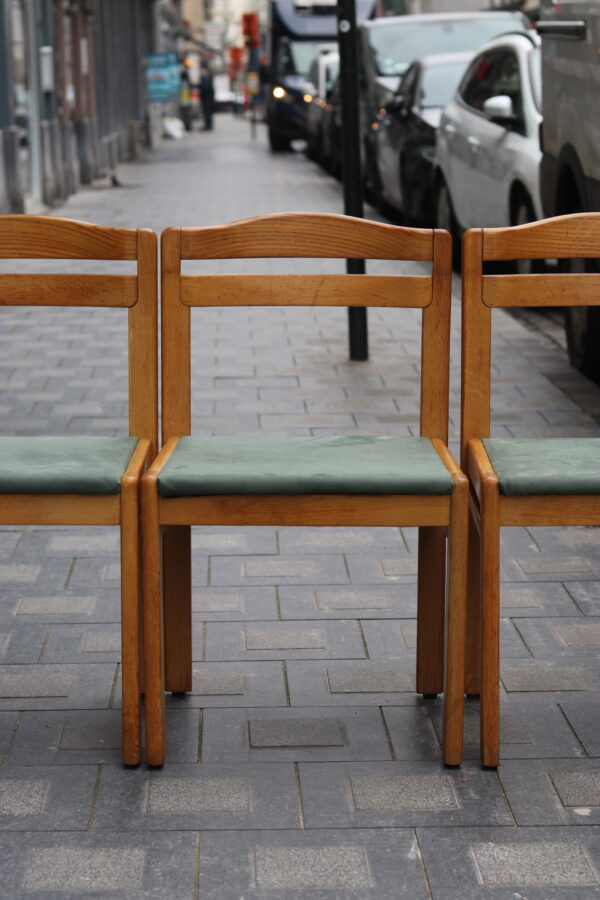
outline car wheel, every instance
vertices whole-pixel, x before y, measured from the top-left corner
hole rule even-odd
[[[269,127],[268,135],[270,148],[273,153],[285,152],[289,150],[290,144],[289,140],[283,136],[277,131]]]
[[[511,225],[516,226],[526,224],[535,221],[536,218],[532,203],[529,197],[523,191],[520,195],[515,205]],[[544,264],[543,260],[516,260],[514,263],[514,271],[520,275],[524,275],[540,273],[544,270]]]
[[[452,260],[455,271],[460,271],[461,265],[461,242],[460,229],[454,213],[451,198],[447,187],[444,181],[440,181],[437,187],[435,201],[435,215],[436,227],[447,231],[451,234],[452,240]]]
[[[569,357],[572,366],[600,385],[600,307],[565,307],[565,326]],[[565,260],[561,267],[562,271],[574,273],[589,272],[595,272],[596,268],[593,261],[581,259]]]

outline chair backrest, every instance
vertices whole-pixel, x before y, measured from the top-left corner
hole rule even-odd
[[[146,229],[128,229],[104,227],[61,218],[23,215],[0,215],[0,259],[127,260],[138,262],[136,274],[125,275],[109,274],[26,273],[0,274],[0,306],[122,307],[128,310],[129,393],[129,435],[149,439],[154,450],[157,446],[158,430],[157,287],[157,237],[153,231]]]
[[[462,385],[461,440],[463,456],[469,439],[490,437],[491,312],[495,308],[546,306],[581,306],[600,305],[600,274],[592,272],[561,272],[553,274],[483,274],[483,262],[540,259],[587,259],[600,257],[600,213],[585,213],[562,216],[514,227],[470,230],[463,237],[462,297]]]
[[[447,440],[448,419],[450,302],[451,288],[451,240],[448,232],[398,227],[335,214],[290,213],[263,216],[216,227],[169,229],[162,234],[161,260],[162,294],[162,428],[163,442],[171,437],[191,434],[190,370],[190,308],[198,306],[320,306],[413,307],[422,309],[421,402],[421,435]],[[431,261],[432,274],[419,276],[400,275],[270,274],[181,275],[181,260],[260,258],[344,258]]]

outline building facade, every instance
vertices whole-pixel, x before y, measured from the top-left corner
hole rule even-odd
[[[178,50],[182,39],[181,0],[0,0],[0,212],[24,212],[60,203],[81,185],[113,170],[117,163],[135,155],[140,141],[149,141],[148,111],[145,82],[145,63],[148,52]]]

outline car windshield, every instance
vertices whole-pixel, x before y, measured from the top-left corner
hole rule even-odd
[[[450,62],[425,68],[423,74],[419,90],[418,100],[422,108],[435,108],[445,106],[451,98],[466,68],[467,60],[463,60]]]
[[[542,89],[541,66],[541,53],[539,48],[534,48],[529,55],[529,67],[533,99],[537,109],[541,112],[542,102]]]
[[[518,29],[520,21],[513,16],[498,16],[490,14],[471,19],[447,19],[443,20],[389,23],[369,29],[370,44],[376,69],[380,76],[393,76],[403,74],[413,60],[426,55],[475,50],[483,43],[504,32]]]
[[[323,41],[288,41],[282,42],[280,49],[279,62],[279,68],[280,74],[285,76],[296,75],[305,76],[307,73],[314,58],[322,47]]]

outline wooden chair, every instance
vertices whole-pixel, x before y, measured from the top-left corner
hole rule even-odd
[[[0,216],[0,257],[12,259],[111,260],[132,260],[138,262],[136,275],[96,274],[0,274],[0,304],[4,306],[128,307],[129,340],[129,437],[29,436],[0,438],[0,525],[120,525],[121,537],[121,589],[123,762],[130,765],[139,764],[141,754],[140,667],[141,661],[140,568],[138,487],[140,473],[156,453],[158,429],[157,412],[157,239],[153,231],[102,227],[59,218],[13,215]]]
[[[448,629],[453,633],[454,656],[448,659],[446,678],[446,713],[445,762],[459,764],[462,739],[463,685],[461,635],[464,631],[468,483],[447,449],[451,248],[447,232],[401,228],[337,215],[291,214],[266,216],[217,227],[170,229],[162,234],[162,451],[142,480],[142,516],[144,565],[145,703],[147,763],[160,766],[164,759],[164,690],[183,692],[192,689],[190,525],[420,526],[419,553],[417,691],[434,695],[444,690],[445,567],[446,529],[450,545]],[[324,437],[258,436],[190,437],[190,310],[191,306],[292,305],[417,307],[422,309],[421,437]],[[181,259],[301,257],[408,259],[432,261],[431,276],[306,275],[181,275]],[[161,603],[161,528],[163,570]]]
[[[467,694],[481,694],[481,758],[484,766],[496,767],[499,763],[499,541],[500,526],[600,525],[600,440],[579,438],[521,439],[490,439],[491,314],[493,309],[524,306],[583,306],[600,304],[600,274],[482,275],[484,261],[556,258],[591,258],[600,256],[600,214],[582,214],[565,216],[512,228],[469,230],[463,240],[462,410],[461,423],[462,464],[471,484],[470,501],[468,623],[465,682]]]

